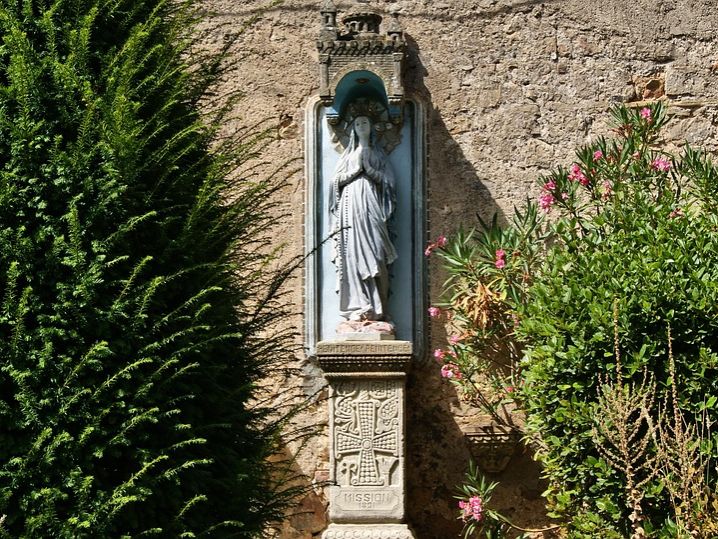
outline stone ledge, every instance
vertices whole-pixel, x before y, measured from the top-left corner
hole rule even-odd
[[[411,356],[413,352],[412,342],[406,341],[387,340],[381,341],[322,341],[317,344],[317,356],[335,356],[342,355],[365,356]]]
[[[339,373],[345,374],[350,373],[406,373],[411,363],[413,347],[411,342],[403,341],[322,341],[317,344],[317,359],[320,366],[328,376]]]
[[[331,524],[322,536],[322,539],[416,539],[413,533],[405,524],[385,524],[369,525],[347,524]]]
[[[318,363],[327,375],[342,373],[405,373],[408,369],[410,365],[411,356],[325,356],[318,355]]]
[[[342,372],[336,371],[325,371],[325,377],[329,380],[351,379],[358,380],[367,379],[371,380],[384,379],[406,379],[406,370],[402,370],[390,371],[385,369],[381,371],[358,371],[354,370]]]

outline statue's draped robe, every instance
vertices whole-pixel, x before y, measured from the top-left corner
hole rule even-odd
[[[393,214],[395,202],[395,182],[393,173],[385,155],[381,150],[370,147],[362,150],[356,142],[356,135],[352,133],[350,143],[341,158],[331,185],[330,201],[333,218],[334,248],[333,258],[337,269],[337,289],[340,299],[340,312],[343,317],[353,320],[385,320],[389,279],[388,266],[396,260],[397,254],[390,237],[387,223]],[[358,170],[363,162],[365,170],[351,180],[352,171]]]

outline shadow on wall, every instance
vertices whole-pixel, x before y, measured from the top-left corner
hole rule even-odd
[[[418,43],[409,35],[405,35],[407,42],[407,67],[405,78],[408,91],[422,101],[426,106],[427,166],[429,231],[432,238],[440,234],[449,234],[461,227],[470,228],[478,225],[477,214],[484,220],[490,220],[496,213],[501,224],[506,221],[503,212],[477,174],[474,165],[466,156],[445,123],[440,110],[436,108],[431,93],[423,81],[428,72],[422,62]]]
[[[440,377],[438,366],[431,357],[432,350],[446,345],[445,327],[435,323],[432,328],[427,357],[416,363],[409,375],[407,389],[407,519],[419,539],[448,539],[458,536],[463,524],[457,518],[456,486],[462,482],[471,456],[462,427],[471,426],[479,411],[465,407],[453,386]],[[429,74],[421,61],[419,46],[410,36],[406,36],[408,45],[406,82],[410,93],[426,103],[428,151],[427,160],[430,237],[434,238],[440,234],[451,234],[461,226],[468,228],[478,226],[477,213],[486,221],[496,214],[500,223],[505,223],[505,216],[444,122],[440,110],[436,109],[423,78]],[[546,523],[539,467],[520,446],[504,472],[488,476],[492,480],[501,482],[502,486],[496,491],[492,505],[524,527],[540,527]],[[431,260],[432,299],[438,300],[443,277],[436,266],[437,260]]]
[[[321,462],[329,462],[328,448],[324,446],[321,454],[315,454],[310,457],[298,458],[305,451],[316,449],[314,442],[318,439],[328,439],[328,427],[326,414],[328,407],[325,391],[322,397],[315,403],[307,406],[305,413],[313,415],[314,424],[308,427],[297,426],[295,430],[284,434],[281,452],[271,459],[278,464],[281,471],[273,480],[295,493],[295,505],[288,510],[284,519],[276,525],[276,536],[283,539],[300,539],[319,538],[329,524],[327,514],[328,505],[326,488],[329,484],[329,471],[322,468],[316,469],[311,465]]]

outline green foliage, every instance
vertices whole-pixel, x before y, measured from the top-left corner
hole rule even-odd
[[[459,231],[449,244],[439,251],[448,275],[443,290],[447,300],[442,306],[451,313],[451,345],[448,352],[436,351],[437,358],[454,370],[452,381],[460,387],[466,398],[492,416],[497,423],[513,428],[509,411],[513,392],[519,381],[515,367],[523,352],[521,345],[511,338],[516,326],[515,306],[524,297],[527,283],[531,281],[534,268],[542,258],[543,247],[538,239],[546,236],[539,223],[536,206],[529,204],[525,211],[516,210],[510,228],[499,227],[495,217],[490,223],[480,222],[482,228],[476,233]]]
[[[687,147],[680,157],[661,154],[651,146],[664,119],[661,107],[651,109],[650,120],[620,108],[614,114],[620,137],[578,150],[581,170],[590,180],[589,190],[610,180],[612,194],[603,201],[596,195],[573,205],[569,198],[564,215],[554,226],[556,240],[528,292],[528,300],[520,305],[520,336],[527,344],[523,398],[530,432],[541,438],[540,456],[551,484],[549,498],[558,512],[572,515],[578,506],[618,525],[625,532],[628,527],[622,471],[610,468],[598,453],[591,433],[597,413],[597,387],[602,377],[610,376],[616,369],[612,324],[612,303],[617,300],[619,344],[623,357],[622,382],[638,381],[644,369],[653,374],[658,382],[658,403],[666,399],[672,383],[677,384],[681,408],[692,423],[703,424],[703,416],[711,422],[718,418],[718,411],[709,396],[717,394],[718,308],[718,215],[710,209],[714,201],[704,197],[715,190],[716,174],[708,158]],[[659,479],[644,488],[646,520],[659,526],[672,507]],[[676,381],[669,378],[667,324],[673,329],[673,350],[677,366]],[[714,459],[717,455],[714,443],[705,445],[705,458]],[[565,188],[568,179],[554,176],[557,192]],[[602,148],[603,157],[594,160],[594,152]]]
[[[643,536],[668,537],[673,529],[711,536],[705,515],[711,513],[714,499],[718,438],[709,428],[718,418],[718,170],[707,156],[687,146],[677,156],[659,150],[660,130],[667,120],[663,106],[657,103],[638,111],[618,106],[612,113],[616,137],[601,139],[576,151],[576,162],[567,169],[559,167],[542,179],[538,206],[551,216],[545,219],[531,202],[505,231],[492,224],[473,236],[459,235],[441,250],[450,276],[447,286],[449,320],[458,320],[465,342],[456,342],[449,360],[461,367],[451,371],[452,378],[475,403],[486,406],[472,381],[486,372],[487,360],[502,350],[509,350],[512,391],[508,396],[526,415],[526,430],[550,484],[546,494],[552,516],[569,518],[571,537]],[[600,434],[611,428],[610,421],[595,429],[602,418],[621,417],[639,427],[634,439],[646,441],[646,447],[623,451],[638,460],[625,470],[603,457],[616,441]],[[656,395],[649,409],[631,411],[632,392],[647,375]],[[676,443],[655,437],[655,432],[692,433]],[[624,404],[624,413],[607,414],[611,402]],[[626,398],[605,399],[607,384],[614,384],[613,394]],[[707,471],[694,485],[686,485],[685,477],[700,477],[696,470]],[[483,317],[464,315],[477,304]],[[680,495],[681,490],[707,493],[696,496]],[[697,447],[700,462],[688,465]],[[477,291],[492,301],[476,302]],[[675,474],[683,466],[687,474]]]
[[[3,0],[0,9],[0,219],[0,515],[5,515],[0,537],[250,537],[258,535],[285,503],[265,459],[275,448],[280,424],[264,409],[247,404],[260,396],[257,384],[283,356],[289,335],[264,336],[267,326],[283,314],[275,303],[279,276],[266,276],[265,259],[252,249],[266,226],[270,183],[245,181],[229,202],[223,196],[228,174],[258,147],[217,138],[218,121],[227,108],[217,108],[209,126],[199,117],[197,104],[221,72],[221,57],[206,58],[191,49],[195,15],[181,4],[159,0]]]
[[[459,494],[455,497],[459,502],[459,513],[458,518],[464,522],[464,527],[461,534],[465,538],[476,536],[492,539],[503,537],[506,526],[501,516],[496,512],[488,507],[494,491],[499,484],[495,482],[489,482],[479,471],[474,463],[470,462],[468,471],[465,476],[465,481],[459,488]]]

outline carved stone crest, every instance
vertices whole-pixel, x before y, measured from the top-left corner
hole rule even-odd
[[[402,76],[403,64],[406,52],[406,43],[397,13],[393,13],[385,33],[381,33],[382,15],[363,8],[355,9],[346,14],[343,19],[344,28],[340,29],[337,23],[337,8],[331,0],[326,0],[321,8],[322,24],[317,41],[320,63],[320,96],[325,105],[331,109],[328,116],[330,123],[337,123],[344,107],[344,103],[336,103],[336,98],[341,92],[342,84],[348,89],[355,85],[374,81],[368,80],[363,82],[360,77],[345,81],[348,75],[360,72],[368,73],[379,82],[388,102],[390,116],[397,125],[401,123],[405,93]]]

